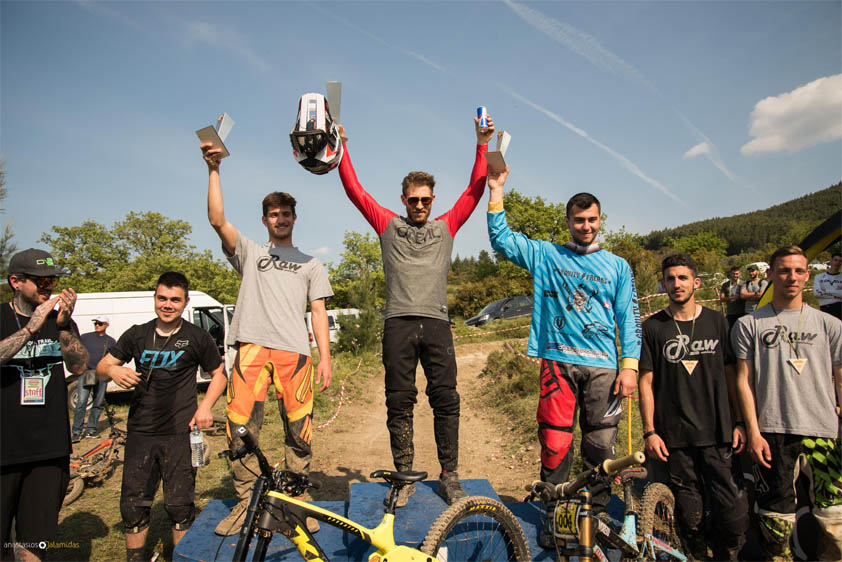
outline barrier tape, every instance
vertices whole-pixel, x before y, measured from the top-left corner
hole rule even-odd
[[[524,324],[526,325],[511,328],[493,331],[487,332],[483,332],[468,334],[463,335],[454,337],[454,340],[462,338],[471,337],[476,337],[493,334],[513,331],[518,330],[525,328],[529,328],[531,326],[528,324]]]

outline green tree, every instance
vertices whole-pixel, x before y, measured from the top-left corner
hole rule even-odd
[[[623,258],[628,262],[635,276],[635,283],[638,295],[642,296],[655,293],[660,275],[660,258],[656,253],[645,249],[642,245],[642,237],[628,232],[621,228],[620,232],[612,232],[606,235],[604,245],[606,249]]]
[[[363,234],[346,230],[343,242],[344,249],[339,264],[329,264],[328,270],[334,292],[331,302],[332,308],[359,308],[351,302],[356,298],[351,296],[355,285],[362,279],[370,279],[375,300],[375,306],[381,306],[385,301],[385,279],[379,241],[369,233]]]
[[[0,291],[0,298],[5,301],[11,298],[12,292],[9,286],[4,283],[8,275],[8,264],[11,257],[17,250],[16,244],[12,241],[13,235],[11,227],[11,220],[9,220],[0,234],[0,287],[3,287]],[[5,186],[5,163],[0,159],[0,202],[6,199],[7,193]],[[4,211],[4,207],[0,207],[0,211]]]
[[[542,197],[537,196],[533,199],[520,194],[515,190],[510,190],[504,193],[503,199],[509,226],[514,231],[519,232],[534,240],[543,240],[562,245],[570,239],[565,219],[566,215],[564,203],[546,203]]]
[[[688,254],[695,260],[700,271],[713,272],[719,270],[728,248],[728,241],[710,231],[702,231],[693,234],[677,238],[667,237],[664,240],[665,245],[673,248],[677,251]]]
[[[192,289],[205,292],[224,303],[235,303],[240,281],[239,277],[225,262],[214,260],[210,251],[200,252],[186,241],[193,228],[185,221],[170,219],[156,212],[141,213],[132,212],[109,228],[92,220],[87,220],[80,225],[67,227],[54,226],[49,233],[43,233],[38,241],[50,245],[53,256],[69,271],[69,275],[61,280],[61,287],[71,286],[79,292],[151,290],[160,274],[167,270],[181,271],[189,278]]]

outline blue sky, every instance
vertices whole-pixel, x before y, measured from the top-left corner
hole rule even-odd
[[[326,79],[343,82],[341,116],[359,179],[382,205],[400,212],[400,181],[409,170],[425,170],[437,176],[435,216],[447,210],[466,187],[474,152],[473,116],[477,106],[486,105],[499,127],[513,135],[507,158],[512,172],[506,187],[561,203],[578,191],[591,191],[602,200],[608,228],[642,233],[695,220],[758,209],[829,186],[842,179],[842,2],[172,2],[1,2],[0,144],[9,193],[2,220],[11,220],[19,248],[31,247],[50,226],[76,226],[88,218],[110,226],[131,211],[155,211],[193,224],[192,244],[223,257],[206,217],[207,174],[194,132],[227,111],[237,122],[226,143],[233,156],[222,161],[222,183],[227,217],[242,233],[261,242],[267,238],[260,220],[260,201],[268,191],[286,190],[299,199],[294,245],[327,261],[338,260],[344,232],[371,230],[345,196],[337,172],[314,177],[294,162],[288,137],[302,93],[323,92]],[[454,254],[473,255],[490,247],[485,230],[485,198],[456,238]]]

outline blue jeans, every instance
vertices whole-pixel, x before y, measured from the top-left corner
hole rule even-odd
[[[77,437],[82,437],[87,403],[90,393],[94,392],[94,397],[86,428],[86,432],[96,433],[99,419],[101,413],[107,385],[107,381],[97,381],[96,385],[92,387],[83,386],[81,383],[83,377],[80,377],[77,387],[77,402],[74,413],[74,419],[72,429],[72,436]]]

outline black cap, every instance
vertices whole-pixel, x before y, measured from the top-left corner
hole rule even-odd
[[[64,269],[59,267],[49,253],[41,249],[30,248],[14,255],[9,262],[8,274],[23,274],[40,277],[59,276],[64,275]]]
[[[757,265],[753,264],[750,264],[747,269],[750,270],[759,270],[759,268]]]

